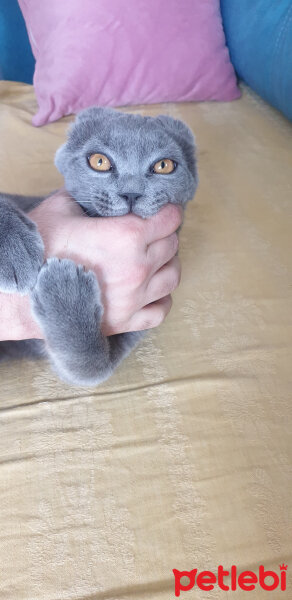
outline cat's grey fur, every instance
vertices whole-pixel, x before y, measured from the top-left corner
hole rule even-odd
[[[89,216],[118,216],[132,212],[143,218],[151,216],[167,203],[185,205],[194,195],[197,183],[194,137],[188,127],[180,121],[164,115],[155,118],[123,113],[108,108],[90,108],[81,112],[70,129],[67,141],[56,153],[55,164],[64,177],[67,190]],[[142,334],[138,332],[115,335],[107,338],[102,335],[100,326],[103,309],[101,303],[99,285],[95,276],[69,260],[50,259],[43,263],[43,243],[35,225],[25,214],[44,199],[0,194],[0,290],[6,292],[30,293],[33,312],[44,334],[46,343],[36,340],[0,343],[0,358],[32,354],[39,355],[48,354],[55,368],[62,379],[78,385],[95,385],[108,378],[115,368],[137,343]],[[113,168],[110,172],[96,172],[90,168],[87,157],[94,153],[102,153],[110,158]],[[175,171],[168,175],[153,173],[152,168],[157,161],[164,158],[171,158],[177,165]]]

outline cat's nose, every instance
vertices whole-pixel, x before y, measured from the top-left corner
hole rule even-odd
[[[124,194],[120,194],[120,197],[127,201],[129,205],[130,209],[131,209],[135,201],[141,197],[141,194],[133,193],[126,193]]]

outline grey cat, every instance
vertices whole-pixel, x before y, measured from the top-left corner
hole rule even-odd
[[[66,189],[89,216],[119,216],[131,212],[143,218],[149,217],[159,211],[162,206],[168,203],[184,205],[193,198],[197,185],[197,177],[194,138],[189,128],[181,121],[165,116],[155,118],[123,113],[107,108],[89,108],[79,114],[70,129],[67,141],[56,153],[55,164],[64,177]],[[59,376],[66,381],[79,385],[95,385],[108,378],[121,360],[129,354],[141,337],[142,332],[133,332],[103,337],[100,326],[103,310],[98,282],[94,274],[69,260],[50,259],[43,263],[44,250],[42,241],[36,227],[25,214],[44,199],[39,197],[8,196],[0,193],[0,290],[6,292],[30,293],[33,313],[44,333],[45,343],[40,340],[27,340],[20,342],[0,342],[0,357],[27,355],[48,355]]]

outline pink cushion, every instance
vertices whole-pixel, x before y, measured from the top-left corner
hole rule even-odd
[[[212,100],[232,100],[240,95],[226,45],[222,25],[219,0],[112,0],[105,2],[98,0],[51,0],[43,2],[39,0],[19,0],[27,26],[36,63],[34,82],[39,108],[33,120],[34,125],[41,125],[94,104],[115,106],[173,101]]]

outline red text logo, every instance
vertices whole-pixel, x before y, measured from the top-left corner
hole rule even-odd
[[[233,565],[230,570],[226,570],[220,564],[216,573],[209,571],[204,571],[198,572],[197,568],[190,571],[181,571],[173,569],[175,580],[175,594],[178,598],[181,593],[188,591],[196,587],[202,590],[207,591],[213,590],[215,586],[225,591],[235,591],[239,588],[246,591],[252,591],[258,586],[267,591],[272,591],[278,588],[280,591],[286,591],[286,577],[287,565],[283,564],[279,566],[279,573],[270,570],[266,570],[264,566],[260,564],[258,574],[253,571],[245,571],[238,574],[236,565]],[[190,580],[185,584],[180,580],[186,577]],[[230,577],[229,585],[225,580]]]

